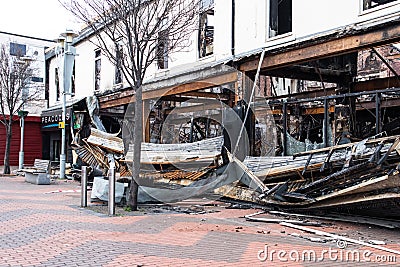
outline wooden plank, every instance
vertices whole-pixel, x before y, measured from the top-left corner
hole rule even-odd
[[[400,100],[399,98],[395,99],[385,98],[386,99],[382,99],[381,106],[381,108],[385,108],[396,107],[400,106]],[[376,104],[375,101],[367,101],[369,102],[356,103],[356,110],[363,110],[368,109],[373,110],[376,108]]]
[[[324,107],[313,107],[309,108],[307,107],[302,113],[302,115],[309,115],[320,114],[324,114]],[[329,111],[331,113],[335,112],[334,111],[334,106],[330,106]]]
[[[388,26],[383,29],[374,30],[366,33],[357,34],[350,36],[339,37],[332,40],[320,42],[319,43],[302,45],[304,47],[296,48],[283,52],[279,52],[272,54],[266,54],[262,64],[262,69],[272,69],[310,61],[318,59],[330,57],[358,51],[365,48],[383,45],[395,42],[400,40],[400,25],[397,24]],[[256,71],[258,64],[258,59],[257,59],[241,64],[239,69],[243,71]]]
[[[396,87],[400,87],[400,85],[396,77],[388,77],[384,78],[379,78],[371,80],[365,81],[356,82],[353,86],[352,92],[360,92],[376,90],[389,88]]]
[[[115,135],[118,135],[116,134],[111,134],[104,132],[101,131],[94,128],[91,128],[91,133],[89,137],[87,138],[87,142],[93,145],[95,145],[105,149],[109,151],[116,152],[122,154],[124,153],[124,149],[123,140]]]
[[[336,93],[335,88],[327,88],[326,91],[325,91],[321,89],[303,92],[297,93],[288,94],[271,97],[266,98],[267,102],[269,100],[279,100],[281,99],[290,97],[296,99],[309,99],[316,98],[320,97],[327,96],[335,95]]]
[[[350,195],[345,195],[341,197],[337,198],[329,199],[322,202],[316,202],[309,208],[316,209],[332,207],[340,207],[353,206],[355,205],[361,207],[366,206],[368,203],[373,205],[378,202],[382,202],[391,203],[400,201],[400,194],[396,193],[384,193],[368,195],[365,195],[365,192],[360,194]]]
[[[369,180],[365,182],[348,187],[336,192],[318,197],[315,199],[318,201],[350,194],[356,194],[374,191],[398,187],[400,180],[398,175],[392,176],[384,175],[384,176]]]
[[[384,78],[378,78],[366,81],[361,81],[353,83],[352,86],[351,92],[366,92],[370,91],[383,89],[396,87],[400,87],[400,85],[396,77],[388,77]],[[279,96],[265,98],[268,100],[276,100],[285,98],[290,97],[297,99],[311,99],[326,96],[330,96],[336,94],[335,88],[328,88],[325,93],[323,89],[319,90],[316,90],[297,93],[281,95]]]
[[[345,222],[357,223],[373,225],[387,228],[392,229],[400,228],[400,222],[398,221],[390,220],[375,218],[367,218],[353,215],[349,216],[339,214],[337,215],[333,214],[329,216],[324,215],[322,216],[306,214],[292,213],[283,212],[279,211],[269,211],[270,214],[283,216],[287,217],[295,216],[293,217],[308,218],[326,220],[340,221]]]
[[[183,93],[180,95],[185,96],[198,97],[209,98],[223,100],[227,100],[229,99],[229,95],[225,94],[220,94],[208,92],[191,91],[189,92]]]
[[[179,114],[196,112],[210,110],[217,110],[223,108],[224,106],[220,105],[222,104],[215,101],[211,103],[195,104],[197,105],[195,105],[183,107],[176,107],[173,109],[165,113],[168,114],[172,113],[175,114]]]

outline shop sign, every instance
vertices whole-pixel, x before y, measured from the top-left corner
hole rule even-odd
[[[59,110],[49,111],[43,112],[41,119],[42,128],[49,128],[54,127],[58,128],[59,127],[59,123],[62,122],[62,111],[60,108]],[[66,114],[66,122],[69,122],[71,119],[72,108],[68,108]]]

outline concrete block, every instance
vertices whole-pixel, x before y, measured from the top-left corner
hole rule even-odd
[[[49,185],[50,183],[50,177],[48,174],[44,173],[35,173],[25,172],[25,181],[33,184],[42,185]]]

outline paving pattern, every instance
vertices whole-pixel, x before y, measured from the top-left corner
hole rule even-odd
[[[80,192],[73,192],[81,189],[78,182],[57,180],[48,185],[36,185],[25,183],[23,177],[15,176],[0,177],[0,267],[9,266],[323,266],[357,266],[400,265],[400,256],[367,247],[351,244],[342,250],[337,247],[335,241],[313,242],[303,237],[315,236],[275,224],[248,222],[242,216],[259,211],[254,209],[228,209],[222,206],[208,208],[214,211],[201,214],[190,214],[167,211],[159,213],[141,211],[113,217],[85,208],[80,208]],[[387,248],[400,250],[400,232],[396,231],[352,224],[340,224],[336,224],[318,229],[338,234],[346,234],[352,238],[361,238],[385,240]],[[371,257],[357,259],[355,252],[360,253],[371,251]],[[381,256],[379,263],[376,256]]]

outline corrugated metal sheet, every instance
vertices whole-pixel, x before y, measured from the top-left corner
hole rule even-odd
[[[73,148],[80,158],[86,163],[95,168],[109,168],[109,164],[106,156],[104,151],[103,151],[98,147],[94,145],[92,145],[83,140],[83,144],[82,146],[74,145]]]
[[[207,162],[212,162],[214,158],[220,155],[223,143],[223,137],[221,136],[191,143],[163,144],[141,143],[141,164],[168,164],[173,163],[195,161],[199,162],[203,160]],[[129,162],[133,161],[133,145],[130,144],[128,153],[126,155],[125,159]]]

